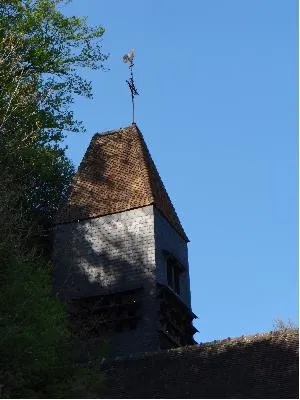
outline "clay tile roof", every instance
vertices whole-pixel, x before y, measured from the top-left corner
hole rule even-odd
[[[117,130],[94,135],[72,183],[68,198],[59,213],[55,223],[67,223],[83,219],[92,218],[115,213],[154,204],[170,223],[187,242],[188,240],[154,163],[141,133],[136,125],[132,124],[131,126]]]

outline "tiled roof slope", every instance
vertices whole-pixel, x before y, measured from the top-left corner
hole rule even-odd
[[[67,201],[61,209],[55,223],[66,223],[84,219],[97,217],[154,204],[171,224],[186,241],[188,240],[154,163],[141,133],[136,125],[132,124],[131,126],[114,131],[94,135],[84,157],[74,178]]]
[[[298,398],[299,390],[298,360],[299,354],[299,339],[298,330],[288,330],[281,332],[275,332],[218,341],[152,353],[145,353],[115,360],[102,362],[102,369],[105,375],[105,379],[102,391],[98,394],[98,398],[228,398]]]

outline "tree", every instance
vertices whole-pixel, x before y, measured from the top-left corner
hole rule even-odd
[[[286,321],[285,321],[280,318],[278,318],[274,320],[273,326],[275,330],[275,331],[284,332],[285,332],[291,329],[297,329],[297,327],[295,323],[290,319],[289,319]]]
[[[80,367],[68,358],[75,341],[69,332],[65,307],[51,293],[51,264],[47,253],[48,234],[55,212],[67,193],[74,169],[61,144],[66,132],[79,132],[84,130],[82,124],[75,119],[71,107],[75,95],[92,97],[91,84],[80,76],[81,68],[102,68],[107,56],[101,52],[101,39],[105,29],[101,27],[89,27],[85,18],[65,17],[59,8],[64,2],[57,0],[0,0],[0,220],[0,302],[1,306],[0,327],[0,397],[43,397],[80,396],[80,388],[84,390],[93,382],[99,382],[99,372]]]
[[[58,4],[63,2],[59,0],[11,0],[0,3],[1,24],[0,28],[1,50],[2,55],[0,61],[2,95],[1,100],[1,129],[4,133],[12,125],[15,130],[19,128],[24,132],[24,112],[26,116],[26,129],[27,133],[22,139],[26,141],[31,140],[41,143],[57,142],[62,139],[64,131],[68,130],[77,131],[81,128],[69,107],[73,100],[73,94],[92,97],[90,82],[80,76],[79,68],[90,68],[95,69],[102,68],[107,56],[102,53],[99,40],[105,31],[102,27],[90,28],[84,18],[74,17],[65,17],[57,8]]]
[[[75,340],[69,331],[65,308],[51,293],[51,285],[49,277],[51,272],[51,265],[40,258],[36,258],[26,261],[17,260],[11,250],[1,248],[0,253],[0,258],[2,266],[0,273],[0,301],[1,307],[0,330],[0,390],[0,398],[6,397],[10,398],[63,397],[81,397],[82,392],[86,394],[101,387],[101,373],[95,368],[96,356],[93,362],[85,366],[76,365],[73,352],[74,348],[78,349],[80,342]]]
[[[73,167],[60,145],[67,131],[79,132],[84,130],[81,123],[75,119],[71,107],[75,95],[92,97],[91,84],[79,74],[82,68],[103,69],[103,63],[108,57],[101,52],[101,38],[104,32],[102,27],[89,27],[85,18],[63,16],[58,6],[66,2],[57,0],[9,0],[0,2],[0,145],[2,150],[0,156],[0,177],[3,186],[11,190],[15,208],[22,211],[30,221],[42,223],[43,228],[48,227],[73,174]],[[0,221],[7,215],[6,200],[0,198]]]

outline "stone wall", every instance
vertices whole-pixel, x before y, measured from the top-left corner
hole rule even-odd
[[[97,396],[108,398],[298,398],[299,387],[298,374],[298,330],[281,331],[218,341],[148,354],[137,355],[125,358],[102,362],[101,370],[104,371],[105,377],[104,388]]]

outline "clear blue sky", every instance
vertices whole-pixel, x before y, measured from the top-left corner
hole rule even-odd
[[[298,5],[296,0],[151,0],[75,0],[65,8],[68,15],[86,15],[91,25],[104,25],[103,50],[111,54],[107,64],[109,72],[93,71],[86,74],[94,85],[94,100],[76,99],[74,107],[77,118],[83,120],[88,133],[80,136],[70,135],[66,142],[69,146],[68,155],[78,165],[94,133],[131,125],[131,108],[130,97],[125,81],[128,77],[128,66],[121,61],[122,56],[132,47],[136,48],[135,69],[135,82],[140,94],[136,99],[136,121],[144,136],[161,176],[190,240],[189,249],[190,272],[193,310],[199,317],[195,324],[200,332],[195,338],[200,342],[273,330],[274,319],[292,320],[298,324],[298,62]]]

